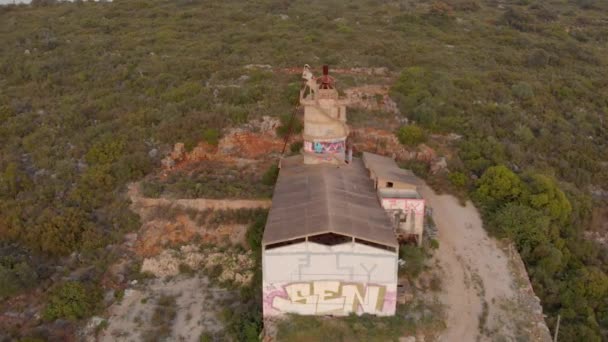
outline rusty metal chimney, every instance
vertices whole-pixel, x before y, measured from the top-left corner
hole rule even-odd
[[[328,65],[323,65],[323,76],[322,76],[318,78],[319,88],[322,89],[334,89],[334,79],[330,76],[329,75],[329,69]]]

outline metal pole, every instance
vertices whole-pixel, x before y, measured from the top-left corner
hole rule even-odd
[[[552,342],[557,342],[558,334],[559,330],[560,322],[561,315],[558,314],[557,322],[556,324],[556,328],[554,336],[554,341]]]

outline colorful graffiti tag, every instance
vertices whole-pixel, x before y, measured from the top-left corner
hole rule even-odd
[[[380,315],[394,315],[396,303],[396,290],[387,290],[388,286],[358,283],[352,283],[337,281],[311,281],[267,286],[264,291],[264,315],[278,315],[284,313],[295,313],[305,315],[347,315],[351,313],[363,314],[364,313]]]
[[[304,141],[304,150],[308,152],[312,152],[321,154],[322,153],[343,153],[345,150],[345,140],[340,140],[336,141],[324,141],[316,142]]]

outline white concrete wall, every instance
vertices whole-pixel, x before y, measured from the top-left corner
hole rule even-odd
[[[263,252],[264,316],[272,316],[287,313],[294,313],[314,315],[347,315],[352,312],[359,314],[367,313],[379,315],[394,315],[396,305],[397,265],[397,253],[356,243],[348,243],[335,246],[327,246],[309,242],[301,243],[269,250]]]

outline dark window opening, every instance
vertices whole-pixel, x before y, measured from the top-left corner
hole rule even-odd
[[[322,234],[308,237],[308,241],[318,243],[323,245],[332,246],[340,244],[347,243],[352,241],[351,237],[333,233],[325,233],[327,234]]]
[[[387,188],[392,188],[393,186],[393,182],[387,182],[386,185]]]
[[[265,250],[268,250],[281,247],[295,244],[304,242],[305,240],[305,238],[299,238],[297,239],[296,239],[280,242],[266,245]]]
[[[355,237],[355,242],[358,243],[372,247],[376,248],[393,252],[396,252],[396,249],[394,247],[388,246],[381,244],[369,241],[356,238]]]
[[[407,222],[407,213],[406,213],[402,210],[394,210],[393,213],[394,222],[403,223]]]

